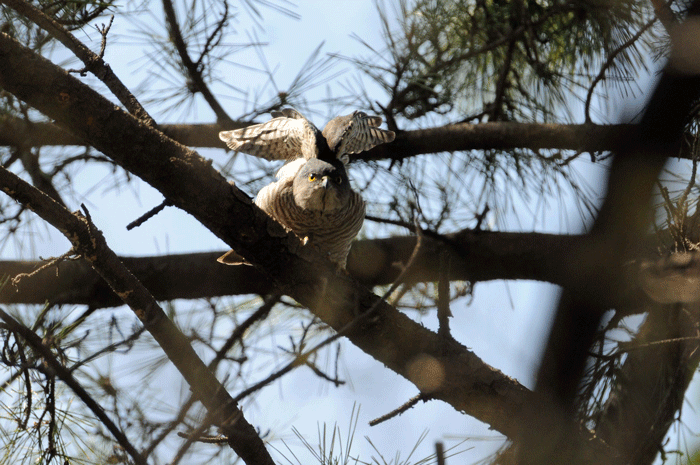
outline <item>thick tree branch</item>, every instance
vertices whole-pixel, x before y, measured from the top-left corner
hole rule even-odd
[[[482,362],[477,356],[458,343],[445,340],[394,309],[347,275],[337,272],[334,266],[306,247],[253,204],[249,197],[224,179],[206,160],[152,128],[142,124],[51,63],[35,54],[4,34],[0,34],[0,86],[62,124],[72,132],[160,191],[177,206],[191,214],[250,262],[284,292],[306,306],[322,320],[339,331],[359,315],[376,305],[373,315],[353,327],[346,335],[351,342],[397,373],[420,386],[425,373],[430,373],[432,387],[427,393],[480,420],[506,435],[513,435],[516,431],[527,390],[514,380]],[[26,74],[35,78],[27,82]]]
[[[21,0],[0,0],[0,3],[4,3],[45,30],[72,52],[85,64],[85,70],[89,71],[102,81],[127,109],[132,114],[149,125],[155,125],[154,121],[132,93],[126,88],[114,73],[109,65],[105,63],[102,56],[95,54],[60,24],[35,7]]]
[[[476,124],[461,123],[419,130],[400,132],[393,143],[381,145],[359,155],[361,160],[377,160],[382,159],[401,160],[417,155],[451,151],[495,149],[507,150],[516,148],[566,150],[589,152],[616,151],[632,129],[631,125],[563,124],[549,124],[502,122]],[[0,146],[46,146],[85,145],[85,141],[50,123],[39,123],[29,124],[14,118],[0,116]],[[158,126],[165,134],[184,145],[205,148],[225,148],[218,136],[218,131],[244,127],[254,123],[234,122],[223,127],[217,124],[163,124]]]
[[[77,253],[87,260],[97,272],[133,311],[187,381],[195,396],[207,409],[214,424],[221,428],[229,439],[229,446],[249,465],[274,464],[256,430],[244,417],[242,412],[232,398],[194,351],[187,338],[166,315],[149,292],[125,267],[113,251],[109,249],[102,234],[89,219],[77,213],[72,214],[52,199],[5,169],[0,168],[0,190],[28,207],[63,233],[72,243]]]
[[[582,236],[576,236],[530,233],[509,233],[467,230],[458,233],[445,235],[445,241],[426,236],[408,277],[410,282],[433,282],[438,280],[440,271],[439,255],[446,251],[450,258],[449,280],[465,280],[476,282],[495,280],[534,280],[565,285],[579,276],[567,274],[566,262],[572,250],[578,247]],[[121,257],[122,261],[159,301],[178,299],[190,299],[242,294],[268,294],[273,291],[272,283],[260,272],[249,266],[223,266],[215,260],[223,252],[212,252],[150,257]],[[90,266],[82,261],[63,261],[57,265],[0,291],[0,303],[22,303],[83,304],[98,308],[122,304]],[[389,285],[395,280],[412,253],[416,240],[414,236],[355,241],[350,252],[347,271],[366,286]],[[13,277],[23,273],[30,273],[45,262],[0,261],[0,275]]]

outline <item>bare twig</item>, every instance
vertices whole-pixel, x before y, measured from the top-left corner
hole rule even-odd
[[[0,0],[0,2],[7,5],[45,30],[75,54],[85,65],[88,70],[104,83],[126,108],[129,112],[149,126],[155,126],[155,122],[130,91],[122,83],[113,72],[110,67],[101,57],[95,54],[59,23],[28,3],[22,0]],[[106,41],[106,31],[103,35],[103,41]]]
[[[436,459],[437,465],[445,465],[445,463],[444,446],[442,442],[436,442],[435,446],[436,448]]]
[[[15,150],[19,155],[23,167],[30,176],[34,186],[41,190],[65,207],[66,205],[61,196],[53,184],[53,177],[42,170],[39,163],[39,149],[32,150],[23,147],[19,147]]]
[[[135,228],[140,226],[148,220],[154,216],[159,213],[168,206],[172,206],[173,205],[171,201],[166,198],[162,203],[155,207],[150,210],[135,220],[129,223],[126,227],[127,230],[131,230]]]
[[[136,464],[146,465],[147,463],[145,459],[131,443],[118,426],[114,424],[101,407],[73,376],[69,370],[61,363],[57,359],[49,347],[44,344],[39,336],[38,336],[28,328],[18,322],[8,314],[0,309],[0,318],[11,331],[26,341],[32,348],[37,353],[41,356],[44,361],[57,377],[63,381],[86,405],[105,426],[119,443],[129,454]]]
[[[631,46],[649,29],[654,25],[658,18],[656,17],[649,21],[638,31],[624,43],[620,45],[617,49],[610,53],[608,57],[601,67],[599,72],[590,85],[585,102],[585,123],[591,123],[590,112],[590,106],[594,90],[598,83],[605,79],[605,73],[613,64],[618,55]]]
[[[439,325],[438,334],[444,337],[450,337],[449,319],[452,315],[450,309],[450,284],[449,275],[450,261],[449,256],[445,250],[440,255],[440,277],[438,283],[438,297],[437,314]]]
[[[370,421],[369,424],[371,426],[375,426],[383,422],[400,415],[408,410],[414,406],[420,401],[426,401],[430,399],[429,395],[422,393],[413,397],[408,401],[399,407],[386,414],[379,417]]]
[[[230,437],[229,446],[248,463],[274,464],[254,428],[244,418],[236,403],[197,355],[187,339],[167,316],[149,292],[125,267],[113,251],[108,248],[103,235],[86,217],[71,213],[12,173],[0,168],[0,190],[27,205],[45,220],[59,229],[72,243],[78,253],[91,262],[96,271],[109,283],[112,288],[133,310],[191,387],[198,400],[204,404],[215,423]]]
[[[99,59],[103,59],[107,44],[107,36],[110,29],[114,20],[114,15],[111,14],[109,24],[100,26],[95,26],[95,27],[102,37],[100,51],[98,55]],[[69,69],[68,72],[81,74],[80,75],[85,77],[89,70],[87,64],[85,67],[79,70],[75,69]]]
[[[208,366],[213,371],[215,371],[220,361],[225,357],[227,352],[232,348],[234,344],[242,338],[244,333],[255,323],[265,318],[271,310],[280,300],[282,295],[279,290],[265,299],[263,304],[241,324],[237,326],[231,335],[218,351],[217,351],[215,356]]]
[[[18,274],[12,278],[11,282],[15,287],[19,285],[20,281],[24,279],[30,278],[42,271],[53,266],[57,266],[62,261],[76,256],[76,251],[73,246],[69,251],[65,253],[58,257],[48,259],[46,263],[29,273],[22,273]],[[57,270],[58,273],[58,267]]]
[[[201,56],[196,64],[190,57],[179,25],[174,7],[170,0],[162,0],[163,7],[171,39],[177,51],[181,61],[187,72],[189,77],[193,84],[196,91],[200,92],[215,114],[219,124],[230,126],[233,122],[204,81],[202,60],[204,56]],[[223,18],[221,25],[227,19]]]
[[[200,436],[195,438],[196,442],[199,442],[209,444],[226,444],[229,438],[219,435],[215,436]],[[179,432],[176,434],[180,437],[188,439],[194,436],[190,433],[185,433]]]

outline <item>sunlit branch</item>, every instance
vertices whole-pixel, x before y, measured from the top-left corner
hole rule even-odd
[[[4,3],[45,30],[75,54],[85,65],[85,70],[90,72],[103,82],[125,107],[131,113],[146,124],[153,126],[155,122],[130,91],[122,83],[113,72],[108,64],[104,62],[102,55],[95,54],[60,24],[35,7],[21,0],[1,0],[0,3]],[[106,30],[103,35],[103,41],[105,40]]]
[[[88,217],[72,213],[13,174],[0,167],[0,190],[29,207],[46,221],[58,229],[72,242],[76,252],[83,256],[100,275],[134,312],[189,384],[198,400],[207,408],[215,422],[231,438],[229,445],[248,464],[273,463],[262,442],[252,426],[244,418],[242,413],[225,389],[196,354],[189,341],[167,316],[148,291],[129,271],[107,245],[103,235]]]
[[[360,154],[358,158],[364,160],[403,160],[414,156],[449,151],[494,149],[507,150],[519,148],[568,150],[588,152],[616,151],[626,136],[632,129],[633,125],[561,124],[548,124],[505,122],[490,122],[478,124],[460,123],[398,133],[394,142],[378,146],[371,150]],[[22,143],[26,146],[52,146],[85,145],[85,141],[68,133],[52,123],[36,123],[28,124],[17,119],[0,118],[0,145],[15,146]],[[216,124],[163,124],[158,127],[165,134],[186,146],[208,148],[226,148],[218,137],[218,132],[225,128]],[[229,125],[225,129],[235,129],[248,126],[253,123],[240,122]],[[690,153],[680,153],[681,157],[692,158]]]

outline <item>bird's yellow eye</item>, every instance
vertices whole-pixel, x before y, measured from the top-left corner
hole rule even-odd
[[[342,184],[343,180],[341,176],[337,176],[334,178],[334,182],[339,185]]]
[[[315,173],[311,173],[310,175],[309,173],[308,180],[311,182],[315,181],[317,177]]]

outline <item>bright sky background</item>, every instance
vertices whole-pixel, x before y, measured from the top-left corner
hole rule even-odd
[[[341,429],[345,443],[352,404],[361,406],[352,455],[368,462],[378,454],[363,437],[368,436],[388,462],[399,452],[403,461],[424,430],[429,435],[412,457],[412,462],[433,452],[435,441],[442,440],[447,449],[467,437],[472,438],[459,449],[474,448],[447,463],[472,463],[485,458],[501,444],[500,437],[478,421],[454,411],[452,407],[439,401],[421,403],[403,415],[375,427],[368,427],[369,421],[396,408],[418,393],[415,387],[351,345],[345,342],[343,376],[349,384],[336,390],[305,369],[298,370],[263,391],[253,406],[245,411],[248,420],[263,431],[270,429],[289,444],[298,444],[291,431],[293,425],[313,444],[317,444],[317,429],[325,423],[329,429],[337,422]],[[451,324],[455,338],[467,346],[486,362],[531,388],[533,377],[552,307],[556,302],[555,286],[526,282],[508,283],[477,284],[474,298],[469,306],[463,302],[452,309],[454,315]],[[271,68],[276,68],[276,83],[283,91],[314,49],[325,40],[323,52],[354,56],[365,52],[352,33],[378,48],[382,48],[381,29],[374,4],[371,0],[302,1],[296,10],[302,18],[296,21],[263,8],[263,30],[256,31],[261,41],[266,42],[265,53]],[[187,214],[170,207],[134,231],[126,232],[125,225],[163,200],[162,196],[147,185],[138,182],[139,202],[129,190],[103,190],[104,178],[111,174],[94,170],[74,178],[76,191],[87,193],[85,200],[95,223],[104,231],[109,245],[119,254],[144,255],[209,250],[225,250],[226,246]],[[131,28],[124,18],[117,16],[105,58],[117,75],[132,89],[143,77],[142,50],[127,39]],[[25,241],[18,249],[8,246],[0,250],[0,258],[31,258],[61,255],[68,249],[68,242],[59,234],[41,227],[33,249]],[[232,85],[254,89],[263,76],[243,71],[231,76]],[[551,217],[537,227],[538,231],[561,232],[560,212],[552,211]],[[196,113],[181,119],[187,122],[213,122],[214,116],[202,103]],[[223,150],[199,150],[201,155],[222,163],[226,156]],[[231,101],[227,109],[233,118],[247,110],[239,102]],[[297,446],[295,452],[304,464],[314,463]],[[437,327],[433,314],[421,321],[430,328]],[[254,66],[260,66],[253,51],[233,59],[249,56]],[[325,123],[320,116],[311,116],[318,127]],[[239,20],[243,30],[248,17],[242,13]],[[230,42],[244,42],[246,36],[236,36]],[[322,87],[318,96],[309,96],[309,101],[326,95]],[[162,119],[155,113],[158,122],[171,123],[174,119]],[[567,232],[576,232],[581,226],[573,224]],[[159,3],[153,2],[153,10],[160,13]],[[283,450],[283,445],[277,440],[273,446]],[[599,172],[590,170],[586,175],[599,176]],[[268,373],[261,373],[252,383],[265,377]]]

